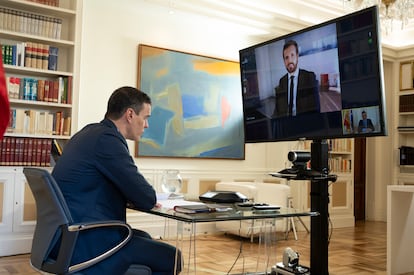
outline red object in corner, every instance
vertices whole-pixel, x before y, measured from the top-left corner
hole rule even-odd
[[[9,102],[7,89],[3,64],[2,54],[0,51],[0,105],[0,139],[2,139],[8,125],[10,117],[10,106]]]

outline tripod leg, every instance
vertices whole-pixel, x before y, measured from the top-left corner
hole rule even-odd
[[[311,231],[309,229],[303,221],[301,217],[297,217],[300,222],[307,232],[308,233]]]
[[[288,237],[290,230],[290,221],[288,217],[285,224],[285,240],[289,239],[288,238]]]
[[[295,240],[298,240],[296,228],[293,217],[291,217],[290,220],[292,227],[292,229],[294,233]]]

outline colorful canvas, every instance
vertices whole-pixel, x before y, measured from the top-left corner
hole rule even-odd
[[[231,159],[244,159],[244,138],[243,117],[239,63],[220,59],[191,54],[140,44],[138,62],[138,87],[152,98],[152,114],[149,120],[149,125],[137,146],[136,156],[164,157],[218,158]]]

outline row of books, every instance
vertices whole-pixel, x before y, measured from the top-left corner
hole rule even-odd
[[[3,64],[34,68],[46,70],[50,70],[57,71],[58,59],[58,55],[59,49],[56,47],[40,43],[28,42],[23,42],[10,45],[4,44],[2,46]]]
[[[336,152],[344,152],[351,153],[352,151],[352,139],[331,139],[327,140],[329,151]],[[311,142],[305,142],[305,150],[310,150],[311,148]]]
[[[45,37],[55,39],[60,39],[62,30],[62,19],[48,16],[41,15],[37,14],[3,7],[0,7],[0,29],[16,32]]]
[[[31,110],[16,108],[12,108],[10,111],[10,118],[7,130],[8,133],[20,133],[24,134],[47,135],[62,135],[69,136],[71,127],[71,117],[66,115],[61,111],[51,112],[53,111],[47,111]]]
[[[59,5],[59,0],[28,0],[26,1],[38,3],[46,5],[58,7]]]
[[[414,95],[410,95],[412,94],[408,95],[401,95],[399,98],[399,112],[414,112]]]
[[[329,150],[335,152],[352,152],[352,140],[350,139],[330,139],[326,142],[328,142]]]
[[[8,93],[10,99],[19,99],[35,101],[53,102],[55,103],[72,104],[72,77],[60,77],[56,79],[52,80],[37,79],[31,78],[23,78],[8,76],[6,76],[6,81]]]
[[[9,137],[5,136],[0,142],[0,150],[1,154],[0,161],[0,165],[5,166],[50,166],[50,159],[52,148],[52,139],[25,138],[21,137]]]
[[[335,157],[333,158],[329,158],[329,165],[331,172],[340,172],[347,173],[351,172],[352,168],[352,160],[350,159],[343,158],[339,157]]]

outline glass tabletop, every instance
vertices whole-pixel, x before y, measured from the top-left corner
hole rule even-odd
[[[234,204],[225,204],[224,206],[230,209],[226,211],[222,211],[202,213],[190,213],[192,214],[178,212],[171,208],[166,207],[154,208],[144,212],[180,221],[192,223],[221,221],[238,220],[266,219],[275,218],[297,217],[302,216],[315,216],[320,215],[316,212],[310,211],[299,211],[295,209],[282,207],[277,210],[257,210],[250,208],[241,208]]]

